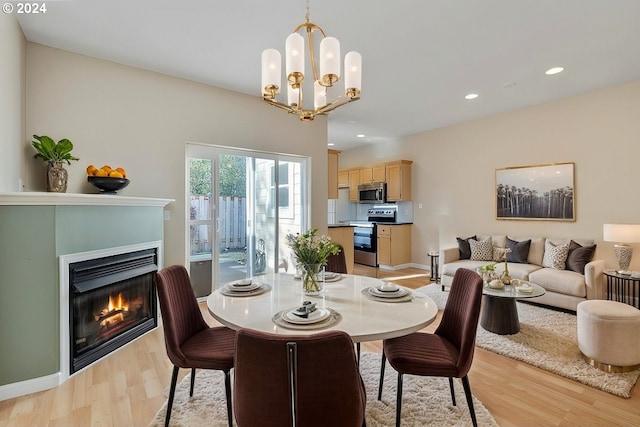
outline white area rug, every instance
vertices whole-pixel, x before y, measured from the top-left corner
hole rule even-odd
[[[402,427],[443,426],[472,426],[471,419],[461,383],[456,380],[455,387],[457,407],[452,405],[447,378],[428,378],[409,375],[405,375],[403,388]],[[190,374],[178,385],[171,416],[170,426],[212,426],[227,427],[227,421],[224,390],[224,376],[222,372],[214,371],[197,371],[194,394],[191,399],[188,394],[189,388]],[[367,390],[366,421],[368,427],[386,427],[395,425],[395,409],[397,374],[388,363],[386,368],[384,390],[381,401],[377,401],[377,391],[379,378],[381,355],[377,353],[362,352],[360,371]],[[479,400],[474,397],[474,407],[479,426],[497,426],[496,422]],[[163,426],[166,410],[166,402],[156,415],[150,425],[154,427]]]
[[[609,374],[593,367],[582,359],[577,342],[576,316],[574,315],[529,304],[517,302],[521,331],[512,335],[498,335],[485,330],[479,325],[476,343],[478,347],[521,361],[570,379],[621,397],[628,398],[640,374],[640,370],[619,374]],[[448,291],[443,292],[440,285],[429,285],[416,290],[431,297],[442,311],[448,296]]]

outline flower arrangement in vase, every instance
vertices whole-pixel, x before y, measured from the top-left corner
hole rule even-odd
[[[339,245],[331,241],[329,237],[324,235],[320,236],[317,235],[318,229],[312,229],[302,234],[289,234],[286,236],[287,242],[293,251],[298,265],[302,271],[303,292],[308,295],[317,295],[322,289],[322,281],[320,275],[321,269],[327,265],[329,255],[335,255],[339,253],[340,249]]]

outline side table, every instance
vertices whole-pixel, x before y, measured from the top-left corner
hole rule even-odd
[[[439,270],[439,252],[437,251],[430,251],[432,252],[428,252],[428,254],[430,258],[431,269],[431,273],[430,282],[440,283]],[[444,291],[444,286],[443,289]]]
[[[618,273],[614,270],[605,270],[604,273],[607,279],[606,299],[625,303],[640,309],[640,277],[634,277],[631,275],[623,275]]]

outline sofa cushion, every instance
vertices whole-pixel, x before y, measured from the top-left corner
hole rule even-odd
[[[507,255],[507,261],[514,263],[527,263],[527,262],[531,240],[517,241],[507,238],[506,247],[511,250]]]
[[[476,261],[493,261],[493,248],[492,244],[491,237],[479,241],[474,239],[470,239],[469,242],[471,251],[471,255],[470,259]]]
[[[545,249],[542,266],[545,267],[552,268],[560,270],[564,270],[567,257],[569,250],[569,244],[567,243],[555,245],[549,240],[545,240]]]
[[[449,263],[442,265],[442,275],[449,276],[453,277],[458,268],[465,268],[473,271],[477,271],[477,269],[488,264],[492,264],[492,262],[482,261],[464,260],[460,260]]]
[[[535,271],[536,271],[542,268],[538,265],[532,264],[528,264],[508,263],[509,276],[513,279],[529,280],[530,274]],[[504,269],[504,263],[497,263],[494,268],[498,275],[502,276]]]
[[[585,265],[592,260],[596,249],[596,245],[583,246],[571,239],[566,264],[566,269],[582,274],[585,272]]]
[[[478,238],[474,235],[465,239],[456,237],[460,254],[459,259],[463,260],[464,259],[470,259],[471,255],[471,253],[469,241],[471,239],[476,239]]]
[[[583,298],[586,297],[586,288],[584,275],[578,273],[573,271],[563,270],[559,270],[548,268],[542,268],[533,272],[529,276],[529,281],[537,284],[549,291]]]
[[[492,260],[497,262],[501,262],[504,261],[507,252],[507,248],[494,246],[493,249],[493,255]]]

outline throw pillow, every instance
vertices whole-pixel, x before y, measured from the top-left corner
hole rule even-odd
[[[471,255],[470,259],[478,261],[491,261],[493,256],[493,249],[491,236],[483,240],[479,241],[475,239],[470,239],[469,242],[471,251]]]
[[[458,243],[459,251],[460,255],[459,259],[463,260],[464,259],[470,259],[471,255],[471,251],[469,241],[471,239],[477,240],[477,237],[475,235],[465,239],[460,238],[456,238]]]
[[[506,247],[512,251],[507,254],[507,261],[514,263],[528,263],[528,257],[531,240],[526,240],[518,242],[511,239],[507,237],[507,242]]]
[[[568,270],[574,271],[584,275],[585,265],[592,260],[595,252],[596,246],[595,244],[590,246],[582,246],[575,241],[571,240],[565,268]]]
[[[502,262],[505,260],[505,257],[507,249],[505,248],[497,247],[493,247],[493,255],[492,259],[493,261]]]
[[[563,244],[555,245],[547,239],[545,242],[545,249],[542,266],[544,267],[562,270],[564,269],[567,258],[569,248],[569,244]]]

